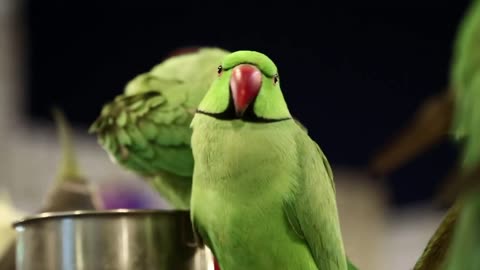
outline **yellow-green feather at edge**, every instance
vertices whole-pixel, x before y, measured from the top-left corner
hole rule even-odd
[[[74,147],[72,140],[72,133],[71,128],[68,123],[62,111],[57,108],[53,108],[52,112],[55,122],[57,126],[57,133],[59,138],[62,151],[61,166],[57,178],[57,182],[68,181],[83,181],[83,177],[80,173]]]
[[[480,193],[476,191],[466,196],[465,198],[465,202],[455,229],[452,243],[447,254],[447,260],[444,266],[443,270],[475,270],[480,269],[480,220]]]
[[[304,239],[309,247],[319,269],[355,269],[353,265],[347,262],[347,258],[345,254],[337,211],[334,185],[332,172],[327,160],[320,148],[315,142],[305,136],[305,142],[298,141],[300,154],[303,158],[302,165],[304,174],[301,178],[303,181],[297,183],[293,188],[292,195],[284,202],[284,209],[287,218],[293,229],[300,238]],[[325,209],[319,209],[318,206],[325,206]]]
[[[464,16],[464,18],[460,24],[454,48],[450,83],[452,88],[455,92],[455,108],[451,132],[454,138],[462,144],[463,152],[463,166],[467,171],[471,169],[480,162],[480,59],[480,0],[474,0]]]
[[[304,131],[308,134],[308,130],[298,119],[294,118],[293,119],[298,126]]]

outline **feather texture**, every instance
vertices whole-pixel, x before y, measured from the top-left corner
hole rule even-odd
[[[190,145],[191,133],[189,126],[196,108],[210,85],[217,75],[216,70],[223,57],[228,52],[218,48],[201,48],[197,50],[190,50],[182,54],[176,54],[157,65],[148,72],[138,75],[126,84],[123,94],[119,95],[112,101],[104,105],[99,116],[90,128],[90,132],[97,134],[99,143],[110,156],[113,161],[149,180],[161,195],[176,209],[188,209],[190,205],[191,177],[193,172],[193,158]]]
[[[207,116],[199,115],[194,118],[192,143],[196,165],[192,195],[192,218],[194,226],[218,259],[223,269],[231,270],[242,269],[312,269],[347,269],[347,262],[341,237],[331,173],[327,167],[326,160],[316,144],[310,140],[304,130],[292,120],[264,125],[216,120]]]
[[[463,155],[463,164],[465,169],[469,170],[478,164],[480,160],[480,108],[478,105],[480,97],[480,50],[478,49],[480,46],[480,0],[474,0],[465,15],[463,20],[460,25],[454,47],[451,74],[451,86],[455,91],[455,108],[452,126],[452,134],[455,139],[463,143],[464,154]]]

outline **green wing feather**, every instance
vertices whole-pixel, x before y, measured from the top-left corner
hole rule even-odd
[[[115,161],[139,174],[146,176],[154,176],[161,173],[165,173],[185,177],[191,177],[193,169],[193,158],[190,146],[191,131],[189,127],[193,114],[201,99],[216,76],[216,68],[223,58],[228,52],[218,48],[202,48],[198,52],[172,57],[153,67],[149,72],[138,75],[126,85],[124,94],[117,96],[114,100],[103,107],[100,115],[90,128],[90,132],[98,134],[100,143]]]
[[[190,145],[191,130],[189,124],[192,118],[192,108],[185,106],[186,98],[180,100],[181,92],[174,97],[158,91],[149,91],[131,95],[120,95],[112,102],[104,106],[101,114],[91,127],[91,131],[97,133],[99,144],[108,152],[112,159],[127,169],[145,177],[151,181],[153,187],[173,206],[178,209],[188,209],[190,204],[191,178],[193,171],[193,158]]]
[[[293,187],[292,197],[286,199],[285,204],[285,209],[286,215],[293,229],[308,245],[319,269],[347,269],[347,262],[344,250],[337,210],[334,185],[330,165],[318,145],[305,135],[300,141],[299,156],[304,157],[300,166],[302,173],[296,187]]]
[[[115,100],[104,107],[100,116],[91,127],[92,131],[98,133],[99,141],[106,151],[111,154],[118,163],[142,175],[149,176],[154,176],[160,172],[166,172],[182,176],[191,176],[193,169],[193,157],[191,153],[190,144],[191,130],[187,127],[192,118],[192,114],[183,105],[186,100],[172,99],[160,92],[152,91],[131,95],[120,95]]]
[[[90,128],[90,132],[97,134],[99,143],[109,154],[113,160],[128,169],[151,180],[154,187],[176,208],[188,209],[190,200],[191,178],[193,171],[193,157],[190,146],[191,130],[189,126],[196,108],[202,98],[217,75],[216,69],[223,58],[228,52],[219,48],[202,48],[196,52],[174,56],[153,67],[150,71],[136,76],[126,84],[124,92],[103,107],[100,115]]]
[[[480,93],[480,0],[474,0],[465,15],[463,20],[460,25],[454,47],[451,75],[451,84],[456,96],[454,117],[451,130],[452,134],[456,140],[462,142],[464,150],[463,155],[463,167],[468,170],[477,165],[480,160],[480,106],[479,106]]]

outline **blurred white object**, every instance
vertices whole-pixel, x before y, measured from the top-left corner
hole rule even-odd
[[[10,197],[6,191],[2,190],[0,193],[0,236],[1,234],[0,241],[0,257],[2,256],[9,246],[11,242],[15,240],[15,231],[12,226],[12,223],[20,219],[27,214],[15,208],[11,201]]]
[[[419,205],[396,211],[389,212],[389,221],[387,233],[382,239],[384,243],[384,249],[381,255],[379,269],[399,270],[412,269],[418,259],[421,255],[429,240],[442,221],[445,211],[436,211],[427,203],[424,205]]]
[[[377,270],[390,268],[381,268],[382,258],[385,248],[383,244],[383,240],[387,231],[387,194],[386,189],[381,182],[376,182],[360,171],[335,166],[333,167],[337,198],[337,202],[343,239],[347,255],[354,265],[361,269]]]

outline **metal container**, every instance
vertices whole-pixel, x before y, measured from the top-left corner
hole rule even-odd
[[[208,270],[213,269],[213,259],[211,253],[208,249],[200,249],[195,247],[191,224],[188,211],[146,210],[127,210],[119,209],[106,211],[77,211],[44,213],[29,217],[14,224],[17,234],[16,259],[17,270]]]

